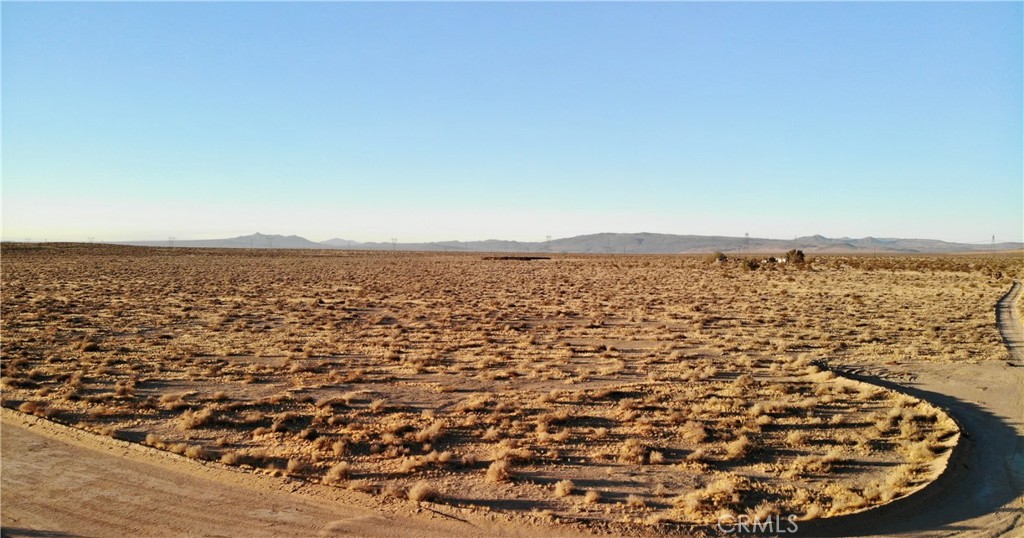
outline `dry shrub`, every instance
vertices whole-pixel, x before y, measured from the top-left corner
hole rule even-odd
[[[414,437],[416,441],[421,443],[428,442],[433,442],[440,438],[443,432],[444,426],[443,421],[435,421],[434,423],[416,433]]]
[[[18,410],[23,413],[44,417],[49,414],[45,403],[36,401],[26,401],[19,405]]]
[[[402,473],[409,473],[413,472],[417,470],[425,464],[424,460],[418,457],[410,457],[403,459],[398,469]]]
[[[536,455],[533,451],[527,448],[518,446],[518,442],[512,439],[504,439],[491,451],[491,459],[496,460],[521,461],[528,461],[533,459]]]
[[[178,424],[178,428],[182,430],[188,430],[207,425],[214,421],[216,410],[213,406],[208,406],[198,411],[187,410],[179,417]]]
[[[131,381],[117,381],[115,384],[115,388],[114,392],[115,396],[122,397],[128,397],[134,394],[135,387],[135,383]]]
[[[426,482],[420,481],[413,485],[408,491],[407,496],[409,500],[420,502],[423,501],[432,501],[437,499],[439,495],[436,489]]]
[[[486,472],[486,481],[494,483],[498,483],[510,481],[512,477],[512,467],[508,460],[502,459],[492,461]]]
[[[181,455],[185,454],[186,450],[190,447],[187,443],[175,443],[167,445],[167,450],[173,453]]]
[[[565,497],[570,495],[573,493],[575,486],[573,482],[569,479],[565,479],[560,481],[556,482],[554,489],[554,493],[556,497]]]
[[[740,505],[742,482],[734,477],[723,477],[713,482],[704,488],[676,498],[673,502],[686,516],[696,521],[703,521],[709,516],[724,510],[730,510]]]
[[[598,491],[594,490],[587,490],[584,494],[583,499],[585,504],[595,504],[601,501],[601,495]]]
[[[832,499],[832,505],[829,514],[830,517],[859,510],[867,506],[867,500],[859,493],[851,489],[834,484],[832,484],[825,489],[830,495]]]
[[[680,428],[680,435],[682,439],[689,443],[694,444],[702,442],[707,439],[707,431],[701,423],[691,420],[683,424]]]
[[[643,498],[639,496],[634,494],[627,495],[626,503],[626,507],[634,509],[641,509],[646,507],[646,503]]]
[[[194,459],[206,460],[211,458],[213,455],[212,453],[200,445],[188,445],[184,452],[184,456]]]
[[[481,411],[491,404],[492,400],[490,396],[486,394],[475,394],[468,397],[456,406],[455,410],[460,413],[475,412]]]
[[[626,463],[642,464],[647,454],[647,448],[638,440],[634,438],[629,438],[620,446],[619,453],[619,461]]]
[[[328,484],[333,484],[338,483],[351,477],[352,471],[352,467],[350,463],[342,461],[335,464],[328,471],[324,478],[324,482]]]
[[[145,438],[145,444],[148,445],[159,448],[164,448],[165,444],[163,440],[159,435],[152,433],[148,433]]]
[[[710,458],[709,452],[706,447],[698,447],[686,456],[687,461],[698,462],[708,462]]]
[[[752,514],[756,521],[765,521],[774,516],[780,514],[780,510],[779,506],[768,501],[763,501],[756,507],[754,509]]]
[[[292,457],[288,459],[286,466],[286,470],[287,474],[292,475],[298,475],[304,473],[307,469],[307,464],[300,459]]]
[[[910,445],[907,449],[907,458],[910,463],[917,464],[922,464],[929,463],[935,459],[937,453],[941,451],[944,447],[940,445],[933,445],[926,440]]]
[[[425,462],[430,463],[445,464],[451,462],[453,458],[453,454],[449,451],[444,451],[440,452],[433,450],[422,457]]]
[[[810,437],[805,431],[795,430],[788,433],[785,439],[787,444],[792,447],[801,447],[805,445]]]
[[[726,445],[726,450],[724,458],[727,461],[734,461],[739,460],[746,456],[752,448],[752,444],[749,438],[745,435],[742,435]]]

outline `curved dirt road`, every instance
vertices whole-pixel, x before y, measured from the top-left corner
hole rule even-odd
[[[846,375],[918,397],[940,406],[958,421],[964,433],[957,455],[943,475],[919,493],[868,512],[807,523],[802,526],[802,536],[909,536],[983,538],[1024,536],[1024,368],[1015,365],[1024,365],[1024,330],[1014,306],[1021,293],[1021,284],[1016,281],[996,306],[997,324],[1010,354],[1007,362],[990,361],[974,364],[942,363],[906,363],[886,369],[886,374],[915,381],[894,383],[873,375],[850,373]],[[867,371],[878,370],[877,365],[864,365]]]

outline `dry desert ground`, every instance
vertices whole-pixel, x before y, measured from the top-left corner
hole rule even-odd
[[[462,253],[178,249],[66,244],[2,245],[2,536],[575,536],[592,535],[697,536],[734,534],[721,522],[774,521],[795,536],[1021,536],[1024,401],[1019,298],[1024,261],[1019,253],[960,256],[811,256],[804,264],[746,264],[736,256],[721,263],[705,256],[554,255],[530,260]]]

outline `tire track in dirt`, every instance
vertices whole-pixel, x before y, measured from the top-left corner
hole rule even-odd
[[[1014,280],[1013,287],[998,301],[996,309],[996,323],[1010,354],[1009,361],[1011,365],[1018,367],[1024,367],[1024,329],[1015,307],[1020,298],[1022,287],[1021,282]]]
[[[1016,281],[996,305],[996,323],[1010,354],[1006,363],[991,361],[976,364],[908,363],[914,382],[905,384],[886,380],[878,375],[865,375],[862,370],[838,371],[846,376],[917,397],[940,407],[957,421],[962,431],[961,443],[951,457],[947,470],[933,482],[915,494],[866,512],[802,523],[800,536],[955,536],[965,538],[1024,537],[1024,438],[1024,369],[1016,365],[1024,365],[1024,329],[1014,307],[1021,295],[1021,283]]]

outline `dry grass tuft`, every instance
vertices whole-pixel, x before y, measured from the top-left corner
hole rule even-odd
[[[486,472],[486,479],[488,482],[497,483],[510,481],[512,478],[512,467],[508,460],[500,459],[492,462],[489,466]]]
[[[335,464],[328,471],[324,478],[324,482],[328,484],[336,484],[350,478],[352,474],[352,467],[350,463],[342,461]]]
[[[423,501],[431,501],[436,500],[439,496],[439,492],[426,482],[420,481],[415,484],[408,490],[407,495],[409,500],[420,502]]]
[[[565,497],[570,495],[574,492],[575,486],[573,482],[569,479],[565,479],[560,481],[556,482],[554,489],[554,493],[556,497]]]

